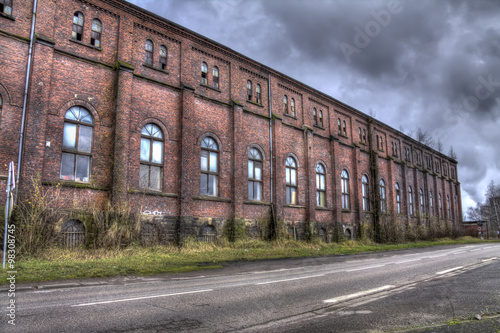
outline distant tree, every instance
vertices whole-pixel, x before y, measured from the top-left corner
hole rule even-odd
[[[491,230],[495,233],[500,230],[500,185],[496,185],[492,180],[488,186],[486,191],[484,204],[481,207],[481,215],[482,219],[487,220],[489,224]]]
[[[432,136],[428,131],[424,130],[420,127],[418,127],[415,134],[415,139],[423,144],[428,146],[433,147],[435,146],[435,143],[432,137]]]
[[[436,150],[442,153],[443,149],[443,144],[441,140],[439,138],[436,143],[435,148]]]
[[[477,203],[476,207],[468,207],[467,211],[466,212],[466,219],[470,221],[478,221],[482,220],[481,209],[481,204],[479,203]]]
[[[453,146],[450,146],[450,149],[448,155],[449,157],[455,160],[457,160],[457,156],[453,148]]]
[[[377,115],[376,110],[375,112],[371,106],[369,109],[368,115],[373,118],[376,118]]]

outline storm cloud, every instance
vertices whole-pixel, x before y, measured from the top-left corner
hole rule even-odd
[[[454,0],[426,1],[318,0],[132,0],[133,3],[188,28],[338,99],[366,113],[372,110],[377,118],[397,129],[403,128],[409,131],[421,127],[443,143],[445,154],[452,145],[458,156],[464,210],[482,200],[487,184],[492,180],[500,184],[500,38],[500,2],[493,0],[458,1]]]

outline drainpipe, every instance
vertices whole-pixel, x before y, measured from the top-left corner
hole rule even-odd
[[[23,106],[21,124],[18,158],[16,184],[19,185],[20,176],[22,159],[23,148],[24,134],[27,105],[28,95],[31,71],[32,53],[34,41],[35,28],[36,18],[37,4],[38,0],[33,0],[33,9],[29,49],[28,60],[26,73],[25,90],[24,88]],[[18,198],[18,192],[19,186],[16,186],[15,201],[16,205]]]
[[[269,131],[270,139],[269,137],[270,147],[270,182],[270,193],[271,195],[270,200],[271,206],[273,203],[273,142],[272,119],[272,115],[271,82],[271,75],[269,72],[268,87],[268,93],[269,115]]]

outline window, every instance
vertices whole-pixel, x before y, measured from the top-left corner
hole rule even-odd
[[[288,100],[287,95],[284,95],[283,101],[284,107],[284,114],[288,114],[289,113],[288,106]]]
[[[396,198],[396,208],[397,214],[401,214],[401,196],[400,187],[398,183],[395,184]]]
[[[443,214],[442,197],[440,192],[438,196],[439,201],[439,205],[438,209],[439,209],[438,213],[440,218],[444,217],[443,216]]]
[[[384,180],[380,180],[379,184],[380,192],[380,206],[381,212],[385,213],[387,212],[386,197],[386,189]]]
[[[432,191],[429,191],[429,215],[432,216],[434,215],[433,196],[433,195]]]
[[[420,212],[421,216],[423,216],[425,212],[425,203],[424,194],[422,189],[421,188],[419,192],[420,196]]]
[[[150,40],[146,40],[145,45],[145,59],[144,61],[146,65],[152,66],[153,64],[153,42]]]
[[[247,82],[247,100],[250,101],[252,100],[252,83],[249,79]]]
[[[93,125],[93,120],[91,114],[85,109],[78,106],[74,106],[69,109],[65,115],[64,127],[60,176],[61,179],[83,182],[90,182],[90,172],[92,145]]]
[[[349,188],[349,176],[347,171],[346,170],[342,170],[341,175],[341,181],[342,201],[342,209],[350,209]]]
[[[379,148],[382,152],[384,149],[384,144],[383,137],[381,136],[378,138],[380,139],[379,141],[380,145]]]
[[[7,15],[12,15],[12,0],[0,0],[0,12],[2,12]]]
[[[342,129],[343,132],[343,135],[347,137],[346,125],[346,121],[344,119]]]
[[[318,163],[316,166],[316,197],[317,201],[316,206],[326,207],[326,190],[325,173],[325,169],[323,165]]]
[[[292,97],[291,102],[291,114],[294,118],[295,116],[295,101]]]
[[[447,218],[450,219],[451,217],[451,209],[449,195],[447,195]]]
[[[156,125],[151,123],[144,126],[141,132],[140,166],[139,187],[154,190],[161,190],[162,178],[163,154],[164,139],[161,129]]]
[[[101,48],[101,40],[102,26],[101,22],[97,19],[94,19],[92,22],[91,40],[90,41],[91,45]]]
[[[366,131],[367,130],[363,129],[363,143],[367,144],[366,143]]]
[[[202,195],[218,196],[218,146],[214,139],[210,137],[207,137],[203,139],[201,146],[201,168],[200,191]]]
[[[297,204],[297,165],[295,159],[292,157],[288,157],[286,160],[286,204]]]
[[[167,48],[163,45],[160,46],[159,57],[159,63],[160,69],[165,70],[167,69]]]
[[[362,178],[362,186],[363,206],[363,210],[365,211],[369,211],[370,209],[369,187],[368,179],[369,178],[365,175],[363,175]]]
[[[313,108],[313,123],[316,127],[318,124],[317,112],[316,108]]]
[[[342,131],[341,120],[339,117],[337,122],[338,124],[338,135],[342,135]]]
[[[201,67],[201,84],[206,85],[208,85],[208,67],[206,63],[204,62],[202,62]]]
[[[256,101],[258,104],[262,104],[261,93],[261,88],[260,84],[257,84],[256,87]]]
[[[453,166],[451,169],[451,178],[455,179],[455,169]]]
[[[84,18],[83,14],[80,12],[75,12],[73,18],[72,34],[72,38],[79,41],[82,41],[83,32]]]
[[[323,127],[323,114],[322,110],[319,110],[319,119],[318,117],[319,122],[319,126],[322,127]]]
[[[219,89],[219,71],[218,67],[214,67],[213,70],[213,88],[215,89]]]
[[[262,201],[262,156],[258,149],[254,148],[251,148],[248,154],[248,199],[253,200]]]
[[[409,207],[409,212],[410,216],[412,216],[414,215],[413,202],[413,195],[411,186],[409,186],[408,189]]]
[[[362,139],[362,131],[360,126],[358,129],[359,138],[359,142],[361,143],[363,142]]]

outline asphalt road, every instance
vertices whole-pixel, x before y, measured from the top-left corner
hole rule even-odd
[[[249,332],[363,332],[415,327],[449,320],[458,317],[483,313],[500,313],[500,244],[482,244],[480,245],[450,246],[357,255],[301,259],[293,259],[229,264],[225,269],[195,273],[137,278],[122,278],[71,281],[36,286],[19,286],[15,296],[16,308],[15,326],[9,324],[7,290],[0,291],[0,332],[224,332],[228,331]]]

